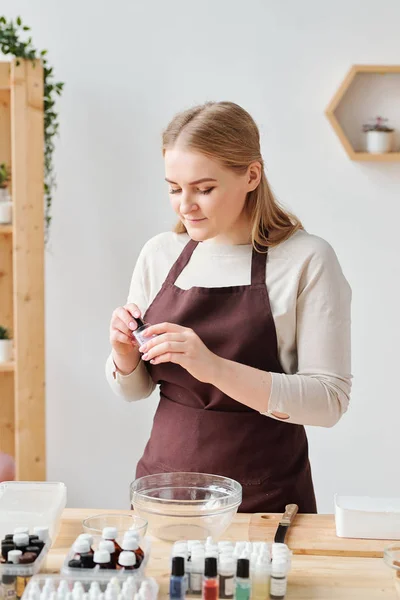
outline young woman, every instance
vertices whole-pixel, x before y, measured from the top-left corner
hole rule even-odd
[[[163,134],[163,153],[171,203],[180,220],[174,232],[160,234],[145,244],[133,273],[127,304],[113,311],[110,328],[111,354],[105,366],[111,389],[128,400],[147,398],[159,383],[160,399],[148,444],[137,466],[137,477],[160,472],[187,471],[221,474],[235,479],[243,485],[242,512],[283,512],[286,503],[298,503],[300,512],[317,512],[304,425],[332,427],[347,409],[351,384],[350,363],[350,313],[351,291],[332,248],[325,240],[305,232],[299,220],[279,206],[269,187],[260,150],[259,130],[250,115],[235,103],[221,102],[200,105],[175,116]],[[135,317],[141,317],[152,325],[147,331],[148,341],[139,348],[131,333],[137,328]]]

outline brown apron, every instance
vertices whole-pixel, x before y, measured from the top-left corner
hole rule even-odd
[[[172,363],[153,365],[145,363],[153,380],[160,385],[160,400],[154,419],[151,435],[136,471],[137,477],[155,473],[184,471],[210,473],[227,476],[240,482],[243,488],[242,512],[283,512],[287,503],[298,503],[300,512],[316,513],[316,504],[308,455],[308,443],[304,427],[270,418],[234,400],[212,385],[199,382],[182,367]],[[221,357],[266,371],[284,373],[278,357],[277,337],[265,281],[267,253],[252,252],[251,285],[214,288],[192,287],[186,291],[174,285],[178,277],[188,263],[198,243],[190,240],[169,273],[161,289],[145,314],[145,320],[153,324],[165,321],[192,328],[211,351]]]

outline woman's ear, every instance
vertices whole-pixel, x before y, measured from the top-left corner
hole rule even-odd
[[[247,174],[248,178],[248,191],[252,191],[257,188],[260,182],[262,174],[262,167],[260,162],[256,161],[249,165]]]

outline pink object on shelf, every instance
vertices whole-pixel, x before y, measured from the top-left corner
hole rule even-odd
[[[15,476],[15,461],[13,457],[7,454],[0,452],[0,482],[6,481],[10,481],[14,480]]]

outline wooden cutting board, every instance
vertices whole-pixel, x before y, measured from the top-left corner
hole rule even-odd
[[[382,557],[384,548],[394,540],[373,540],[340,538],[336,536],[335,521],[334,515],[312,515],[300,514],[295,517],[294,523],[290,528],[285,540],[294,554],[330,556],[365,557],[377,558]],[[249,515],[249,541],[263,541],[272,542],[281,516],[277,514],[258,514]]]

